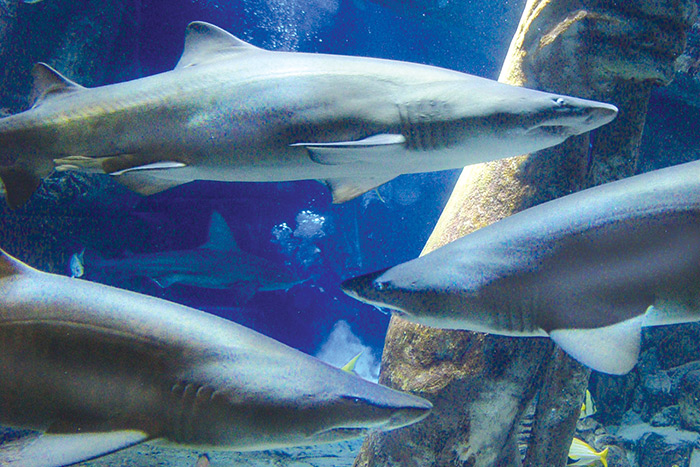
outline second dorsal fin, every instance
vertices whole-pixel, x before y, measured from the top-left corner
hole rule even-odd
[[[184,50],[182,55],[175,69],[193,66],[217,60],[223,57],[244,51],[262,50],[234,36],[221,28],[205,22],[197,21],[189,24],[186,31]]]
[[[35,64],[32,71],[32,75],[34,80],[30,98],[32,102],[32,107],[38,106],[47,99],[53,96],[84,90],[84,87],[70,80],[48,65],[40,62]]]
[[[207,242],[199,248],[202,248],[221,251],[229,251],[238,250],[238,247],[231,231],[223,216],[219,212],[214,211],[211,218],[209,230],[209,237]]]
[[[1,249],[0,250],[0,279],[14,275],[25,274],[35,270],[34,269],[22,262],[15,258],[11,256]]]

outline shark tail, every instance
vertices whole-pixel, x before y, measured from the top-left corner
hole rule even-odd
[[[27,202],[40,185],[41,177],[33,171],[21,165],[8,166],[0,167],[0,179],[4,187],[7,204],[13,209],[20,207]]]

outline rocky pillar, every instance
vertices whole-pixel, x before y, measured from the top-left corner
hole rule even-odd
[[[507,83],[614,103],[621,109],[617,120],[593,134],[571,138],[563,144],[535,154],[465,168],[423,253],[431,251],[470,232],[533,205],[594,185],[634,174],[650,89],[669,82],[673,74],[673,62],[683,49],[686,31],[697,13],[693,0],[618,1],[608,0],[528,0],[499,79]],[[433,414],[422,422],[402,430],[371,435],[364,444],[354,466],[519,466],[522,462],[517,442],[527,444],[523,463],[528,466],[564,466],[589,371],[565,355],[546,338],[521,339],[428,328],[393,317],[391,321],[385,343],[380,382],[430,399],[434,404]],[[537,405],[530,433],[522,433],[520,421],[526,406],[535,399]]]

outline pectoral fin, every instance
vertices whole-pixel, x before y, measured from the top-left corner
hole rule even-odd
[[[180,278],[176,275],[172,274],[170,275],[166,275],[154,277],[150,278],[156,285],[163,289],[168,288],[174,284],[174,283],[178,282]]]
[[[659,298],[654,305],[648,308],[645,317],[644,326],[655,326],[687,323],[700,321],[700,309],[698,306],[698,296],[687,297],[683,301],[679,293],[677,296],[672,299]]]
[[[112,156],[102,157],[69,156],[53,160],[56,170],[60,171],[73,170],[79,170],[87,172],[91,172],[104,173],[117,176],[133,171],[161,169],[168,169],[185,167],[187,165],[179,161],[157,160],[151,156],[146,156],[142,154],[120,154]]]
[[[379,134],[361,140],[323,143],[298,143],[290,145],[296,147],[303,147],[308,150],[310,158],[315,162],[325,165],[341,165],[354,164],[360,162],[368,162],[381,163],[381,154],[391,151],[399,150],[404,148],[406,140],[404,136],[400,134]]]
[[[170,169],[181,168],[187,166],[184,163],[176,161],[161,161],[148,164],[130,167],[116,171],[107,172],[114,176],[118,176],[132,171],[151,170],[164,169]]]
[[[253,280],[240,280],[235,283],[230,285],[229,288],[231,290],[233,298],[233,303],[238,305],[242,305],[248,303],[253,297],[256,293],[259,287],[258,281]]]
[[[628,373],[636,364],[639,356],[641,336],[641,328],[644,321],[644,314],[606,327],[586,329],[560,329],[551,331],[550,336],[565,352],[583,364],[599,372],[619,375]]]
[[[121,431],[95,432],[60,434],[46,433],[29,440],[25,438],[0,446],[0,465],[10,467],[30,466],[41,467],[62,467],[106,455],[111,453],[146,441],[149,437],[146,433],[136,430],[125,430]]]
[[[345,178],[328,179],[324,181],[332,191],[333,203],[342,203],[353,199],[393,179],[394,176],[386,177]]]

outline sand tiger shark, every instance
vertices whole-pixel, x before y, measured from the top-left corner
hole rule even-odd
[[[33,443],[14,443],[0,446],[0,465],[24,467],[65,466],[143,442],[154,441],[204,448],[242,451],[331,442],[365,435],[372,430],[390,430],[417,422],[428,414],[432,406],[427,400],[366,381],[230,321],[171,302],[83,280],[40,272],[0,251],[0,424],[44,431]]]
[[[95,259],[87,262],[88,271],[95,270],[110,276],[148,277],[163,289],[177,283],[203,288],[218,289],[235,289],[242,299],[250,298],[258,291],[285,290],[303,281],[285,268],[261,257],[240,250],[225,220],[218,212],[214,212],[210,222],[208,238],[205,244],[193,249],[133,255],[120,259]]]
[[[612,121],[618,111],[613,105],[516,87],[446,69],[398,61],[334,55],[267,51],[251,45],[215,26],[196,21],[187,28],[183,55],[173,70],[127,82],[87,89],[63,76],[44,63],[34,67],[34,105],[26,111],[0,120],[0,160],[14,160],[14,164],[0,169],[9,205],[20,206],[31,196],[41,180],[53,170],[79,169],[113,174],[121,183],[145,195],[195,180],[262,182],[314,179],[325,181],[332,190],[334,203],[347,201],[401,174],[443,170],[543,149]]]
[[[388,269],[347,280],[342,286],[349,295],[368,303],[391,308],[408,320],[436,327],[471,330],[511,336],[549,336],[571,356],[595,370],[621,375],[632,369],[638,359],[641,326],[670,324],[700,320],[700,165],[698,161],[652,172],[581,191],[525,210],[465,236],[423,256]]]

